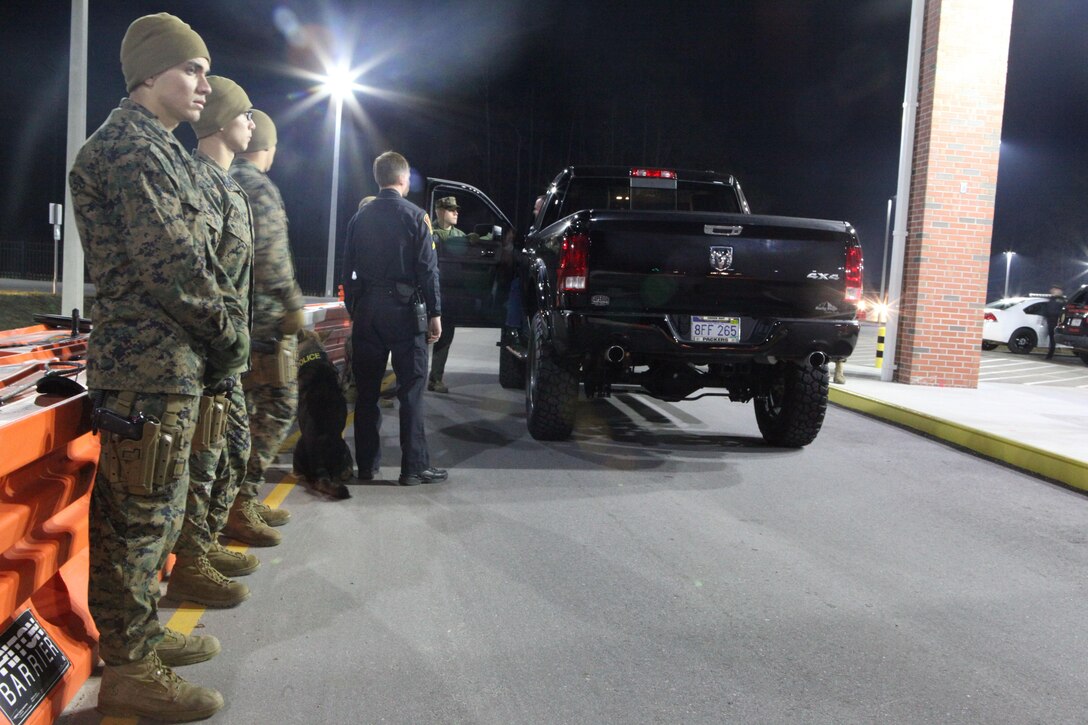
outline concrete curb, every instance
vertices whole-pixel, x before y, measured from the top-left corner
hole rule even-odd
[[[831,403],[900,425],[977,453],[1035,475],[1056,481],[1082,491],[1088,491],[1088,464],[1042,449],[935,417],[931,415],[832,386],[828,397]]]

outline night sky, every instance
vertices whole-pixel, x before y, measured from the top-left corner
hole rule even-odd
[[[88,133],[100,124],[125,93],[117,54],[127,24],[140,15],[167,10],[200,31],[212,54],[212,71],[241,83],[255,104],[277,119],[280,143],[272,175],[287,201],[292,243],[304,288],[315,293],[323,287],[332,159],[330,103],[306,103],[312,83],[296,72],[315,63],[313,52],[288,38],[312,38],[370,68],[358,81],[369,89],[356,95],[361,113],[344,115],[338,223],[341,233],[359,198],[375,191],[369,168],[374,155],[391,147],[405,154],[419,174],[466,181],[482,189],[522,228],[532,200],[563,166],[582,163],[642,164],[732,172],[740,179],[755,212],[848,220],[857,227],[866,253],[866,287],[879,288],[887,202],[895,191],[911,0],[765,0],[758,2],[617,2],[524,0],[444,2],[274,2],[259,0],[155,2],[90,0]],[[1054,282],[1070,288],[1088,281],[1088,141],[1088,4],[1082,0],[1018,0],[1014,11],[989,298],[998,297],[1004,283],[1003,249],[1017,251],[1009,291],[1043,291]],[[6,1],[0,10],[0,38],[13,70],[0,112],[0,242],[22,241],[49,251],[48,202],[62,200],[65,176],[69,3]],[[177,133],[188,147],[196,142],[185,125]]]

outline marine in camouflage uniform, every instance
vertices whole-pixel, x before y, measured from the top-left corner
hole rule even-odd
[[[139,413],[155,417],[171,435],[142,450],[168,463],[153,475],[116,470],[122,438],[102,432],[102,450],[91,499],[89,526],[89,607],[99,631],[99,654],[105,662],[97,708],[106,715],[155,717],[180,721],[208,717],[224,705],[217,691],[190,684],[173,673],[169,667],[206,660],[220,650],[215,637],[194,637],[167,630],[158,622],[159,574],[177,537],[182,521],[188,482],[187,461],[200,392],[218,371],[236,364],[248,354],[249,332],[232,321],[219,284],[209,231],[213,219],[194,180],[191,158],[170,131],[182,121],[198,118],[209,89],[205,75],[211,57],[199,35],[176,17],[162,13],[139,18],[130,25],[121,46],[122,67],[130,94],[80,149],[69,175],[73,207],[89,273],[97,290],[87,356],[88,384],[95,404],[123,416]]]
[[[214,607],[235,606],[250,595],[247,585],[226,578],[252,573],[260,564],[255,555],[228,551],[217,540],[244,474],[250,451],[248,416],[240,379],[241,369],[232,374],[220,401],[226,400],[228,414],[224,436],[212,435],[205,446],[195,440],[189,462],[190,478],[184,523],[174,550],[177,557],[167,593],[172,597]],[[198,186],[216,217],[216,253],[224,279],[220,280],[235,326],[248,327],[253,247],[250,211],[246,194],[226,172],[233,157],[248,145],[253,127],[250,100],[242,88],[228,78],[209,76],[212,93],[199,120],[191,124],[199,140],[194,155]],[[210,399],[217,391],[205,390]]]
[[[442,337],[433,344],[431,362],[427,385],[429,391],[443,393],[448,393],[448,388],[443,380],[445,368],[456,329],[456,324],[452,317],[448,316],[443,321]],[[460,208],[455,196],[448,196],[437,200],[435,206],[435,220],[433,232],[439,245],[444,249],[447,241],[452,237],[468,237],[465,233],[454,225]]]
[[[302,324],[302,294],[296,281],[289,244],[287,215],[280,191],[267,174],[274,158],[277,142],[275,125],[267,114],[254,109],[255,130],[247,152],[236,157],[230,170],[231,175],[248,194],[253,216],[254,236],[254,260],[252,326],[253,339],[260,342],[252,351],[251,372],[242,376],[248,410],[252,445],[246,473],[223,533],[253,545],[276,545],[281,539],[279,532],[268,527],[285,524],[290,514],[283,509],[272,509],[257,500],[265,472],[274,460],[295,419],[298,395],[295,364],[296,352],[294,336]],[[286,379],[267,374],[281,361],[268,347],[274,341],[281,341],[279,354],[289,361]]]

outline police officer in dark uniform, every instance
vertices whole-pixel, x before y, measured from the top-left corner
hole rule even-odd
[[[373,170],[380,192],[372,202],[361,208],[349,222],[342,269],[345,303],[352,317],[353,371],[357,388],[355,408],[355,454],[361,480],[373,480],[378,474],[381,455],[379,393],[386,362],[391,352],[400,403],[401,486],[446,481],[448,471],[431,466],[425,437],[422,395],[428,371],[427,346],[441,337],[439,277],[431,221],[424,211],[404,198],[409,190],[410,167],[404,156],[391,150],[375,158]],[[426,304],[426,331],[421,331],[411,298],[413,294]]]
[[[1045,357],[1048,360],[1053,358],[1056,346],[1055,332],[1055,328],[1066,304],[1066,300],[1061,287],[1055,285],[1051,287],[1044,311],[1044,315],[1046,320],[1049,342],[1048,343],[1048,351]]]

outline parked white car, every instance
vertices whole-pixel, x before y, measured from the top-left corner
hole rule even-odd
[[[1006,344],[1012,353],[1027,354],[1037,346],[1047,347],[1049,343],[1046,320],[1044,315],[1047,300],[1047,296],[1030,296],[1028,297],[1011,297],[988,303],[984,310],[984,318],[982,348],[986,350],[992,350],[1000,344]]]

